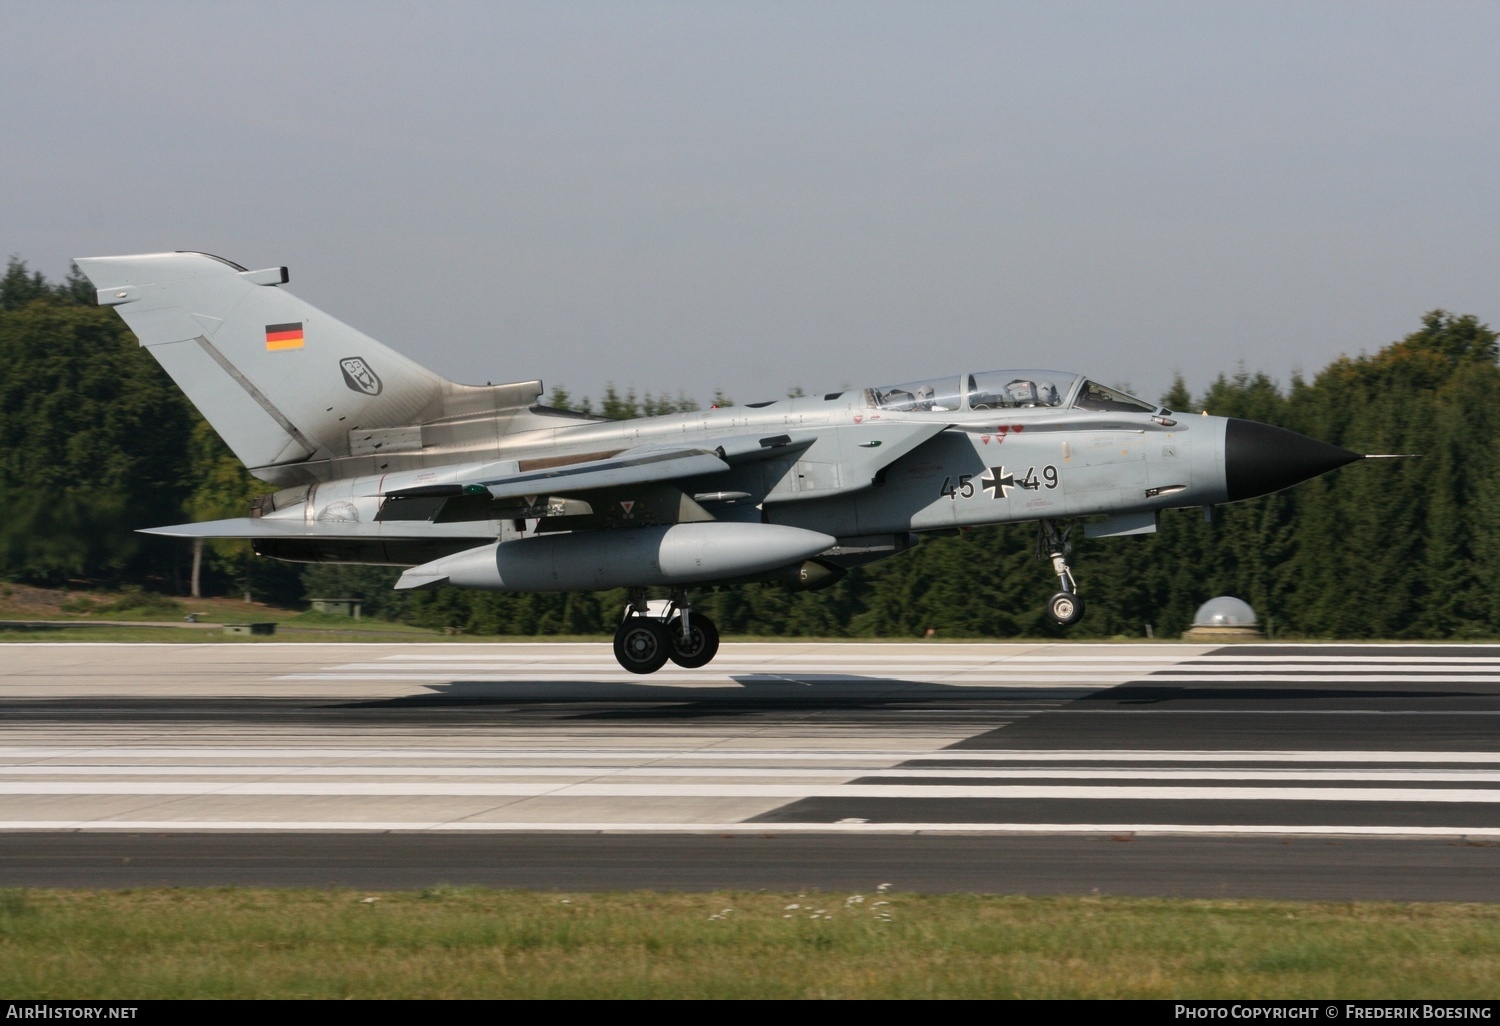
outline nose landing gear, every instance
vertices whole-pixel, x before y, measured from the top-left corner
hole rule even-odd
[[[1069,536],[1074,525],[1068,522],[1061,523],[1048,519],[1044,519],[1039,522],[1037,547],[1038,557],[1051,560],[1053,571],[1059,579],[1060,591],[1052,596],[1047,603],[1047,616],[1060,626],[1065,627],[1078,622],[1084,614],[1084,602],[1076,590],[1076,582],[1066,561],[1066,557],[1071,551]]]
[[[713,660],[719,646],[719,634],[713,622],[705,616],[693,612],[684,590],[676,589],[668,601],[653,603],[648,601],[645,588],[631,590],[630,599],[614,638],[614,653],[621,666],[629,672],[640,674],[655,673],[669,660],[686,668],[698,668]]]

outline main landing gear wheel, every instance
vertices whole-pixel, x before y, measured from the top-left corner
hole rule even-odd
[[[1060,592],[1053,595],[1047,606],[1047,614],[1057,625],[1065,627],[1074,624],[1082,618],[1084,611],[1084,603],[1081,597],[1076,594],[1067,592]]]
[[[648,616],[632,615],[626,617],[616,632],[614,642],[614,652],[618,662],[627,671],[638,674],[650,674],[660,670],[674,650],[666,628],[659,620]]]
[[[651,602],[645,588],[633,588],[614,640],[615,657],[622,667],[631,673],[648,674],[658,671],[669,659],[684,668],[698,668],[710,662],[716,656],[720,643],[719,634],[713,622],[706,617],[693,614],[686,590],[677,587],[668,601]]]
[[[666,626],[671,648],[669,656],[674,663],[685,668],[697,668],[708,664],[715,656],[719,647],[719,634],[711,619],[694,613],[689,620],[688,638],[683,637],[681,616],[674,617]]]

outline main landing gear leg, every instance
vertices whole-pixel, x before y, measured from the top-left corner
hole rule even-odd
[[[672,595],[667,614],[667,628],[671,644],[670,659],[678,665],[687,668],[696,668],[708,664],[715,656],[719,646],[719,635],[716,627],[710,619],[700,614],[694,614],[684,589],[675,589]]]
[[[1051,560],[1053,571],[1059,579],[1060,591],[1052,596],[1047,605],[1047,616],[1060,626],[1069,626],[1079,621],[1084,614],[1084,602],[1077,592],[1077,586],[1066,558],[1071,551],[1071,545],[1068,538],[1073,526],[1070,522],[1061,524],[1049,519],[1039,521],[1038,555]]]
[[[719,647],[719,635],[711,619],[693,612],[684,589],[675,589],[663,612],[652,613],[644,587],[630,590],[629,601],[615,635],[614,650],[618,662],[627,671],[639,674],[653,674],[670,660],[686,668],[702,667],[713,659]]]

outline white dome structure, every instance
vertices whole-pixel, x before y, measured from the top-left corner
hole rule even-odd
[[[1211,599],[1201,605],[1195,613],[1192,626],[1183,634],[1185,639],[1206,641],[1262,640],[1266,636],[1259,624],[1257,615],[1252,607],[1241,599],[1230,596],[1220,596]]]
[[[1253,608],[1243,600],[1230,596],[1220,596],[1209,600],[1199,607],[1193,618],[1193,626],[1216,627],[1253,627],[1258,625],[1258,618]]]

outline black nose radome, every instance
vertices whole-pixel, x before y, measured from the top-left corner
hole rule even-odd
[[[1284,429],[1249,420],[1229,419],[1226,426],[1225,447],[1225,470],[1229,502],[1274,492],[1363,458],[1360,454]]]

